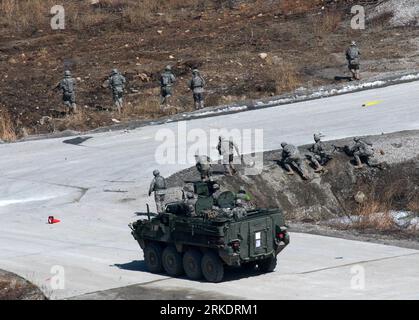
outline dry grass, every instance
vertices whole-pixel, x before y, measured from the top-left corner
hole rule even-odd
[[[343,20],[342,12],[336,11],[329,11],[321,14],[317,15],[312,18],[312,26],[313,32],[317,37],[328,36],[333,32],[335,32],[339,27]]]
[[[183,8],[193,7],[196,8],[200,4],[200,0],[148,0],[144,1],[128,0],[100,0],[97,4],[93,5],[88,0],[82,1],[69,0],[64,3],[66,18],[66,29],[79,31],[105,24],[111,22],[117,22],[112,27],[135,27],[151,21],[155,18],[157,13],[164,13],[165,19],[171,20],[171,12]],[[0,23],[8,32],[32,32],[42,29],[46,31],[50,29],[50,24],[51,18],[50,9],[58,3],[53,0],[0,0]]]
[[[0,139],[8,142],[15,141],[17,138],[16,132],[15,125],[6,108],[1,108],[0,111]]]
[[[281,13],[286,14],[284,15],[300,14],[305,13],[312,10],[322,4],[322,0],[284,0],[279,2],[279,6]]]
[[[407,206],[407,210],[419,214],[419,192],[418,190],[414,190],[409,198],[409,201]]]
[[[388,176],[382,185],[376,185],[370,186],[368,191],[363,190],[367,196],[367,200],[356,207],[354,214],[360,218],[354,225],[355,228],[362,229],[374,229],[382,231],[390,230],[394,230],[398,228],[391,214],[391,211],[400,209],[407,210],[414,212],[419,212],[419,200],[418,193],[410,180],[402,179],[393,173]]]
[[[386,202],[382,202],[378,200],[372,200],[359,205],[355,213],[359,218],[352,226],[358,229],[373,229],[381,231],[391,230],[395,229],[395,225],[394,220],[390,213],[390,209]]]
[[[294,65],[290,63],[281,62],[281,63],[269,66],[266,71],[266,79],[273,84],[274,88],[276,94],[279,94],[292,91],[296,89],[301,83],[299,79],[298,74]]]
[[[25,31],[32,31],[36,29],[48,27],[50,20],[50,10],[56,2],[52,0],[0,0],[0,22],[4,28],[10,31],[20,32]]]

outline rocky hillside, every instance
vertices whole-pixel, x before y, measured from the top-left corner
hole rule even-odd
[[[404,14],[391,7],[378,10],[383,1],[319,0],[256,0],[236,1],[234,6],[229,5],[230,1],[175,0],[171,1],[102,0],[98,1],[70,0],[65,2],[66,22],[64,30],[52,30],[50,26],[50,9],[56,3],[52,0],[1,0],[0,5],[0,92],[0,139],[10,141],[29,134],[37,134],[68,129],[86,130],[134,119],[155,119],[170,114],[193,110],[192,96],[186,85],[192,67],[199,67],[207,81],[207,105],[210,106],[280,94],[301,87],[307,88],[347,81],[347,70],[344,53],[351,40],[357,40],[363,53],[362,74],[364,78],[418,68],[419,46],[417,28],[410,24],[395,26],[390,22],[394,14]],[[65,117],[60,94],[52,90],[60,79],[65,69],[71,69],[78,82],[77,98],[81,113],[75,116]],[[114,113],[111,93],[103,84],[111,69],[117,67],[127,76],[126,107],[122,115]],[[166,64],[171,64],[178,79],[172,109],[161,110],[159,106],[159,86],[157,81],[159,74]],[[354,30],[350,28],[351,8],[355,4],[365,4],[369,17],[366,30]]]

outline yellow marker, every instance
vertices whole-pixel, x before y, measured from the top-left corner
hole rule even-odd
[[[376,101],[374,101],[368,102],[362,105],[363,107],[367,107],[376,105],[381,103],[384,101],[378,100]]]

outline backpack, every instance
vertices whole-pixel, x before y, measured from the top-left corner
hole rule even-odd
[[[160,176],[155,178],[155,189],[159,190],[166,189],[166,183],[164,178]]]
[[[63,87],[64,92],[69,93],[73,93],[74,91],[74,80],[72,79],[64,79],[62,85],[62,89]]]
[[[358,65],[359,63],[359,52],[357,48],[353,47],[352,47],[348,49],[348,56],[350,64],[354,65]]]
[[[202,87],[204,86],[204,82],[202,78],[199,76],[195,77],[194,77],[192,81],[192,86],[193,88]]]
[[[166,73],[167,74],[162,74],[161,79],[161,85],[163,86],[167,86],[171,84],[171,82],[170,75]]]

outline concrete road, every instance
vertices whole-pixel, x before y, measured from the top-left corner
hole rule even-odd
[[[43,140],[13,144],[0,145],[0,268],[17,273],[38,285],[52,298],[65,298],[135,284],[146,284],[155,289],[168,287],[181,290],[196,288],[217,295],[262,299],[291,298],[412,298],[419,299],[419,251],[380,245],[301,234],[292,234],[292,243],[281,256],[281,263],[274,274],[247,277],[231,275],[229,280],[220,284],[195,283],[184,279],[169,279],[163,275],[154,275],[144,271],[141,252],[130,234],[127,224],[136,219],[135,211],[144,210],[146,202],[154,202],[146,195],[153,169],[158,167],[165,176],[192,165],[194,136],[188,144],[183,143],[186,137],[176,133],[186,125],[187,130],[196,129],[194,134],[210,133],[210,129],[263,129],[263,150],[277,149],[282,139],[299,145],[311,142],[313,132],[321,131],[330,139],[414,129],[419,129],[419,82],[406,84],[330,98],[230,115],[195,120],[188,122],[145,127],[127,132],[113,132],[98,134],[79,145],[65,144],[62,139]],[[155,139],[174,132],[174,141],[164,141],[179,157],[175,163],[163,165],[155,155],[161,148],[162,142]],[[47,225],[47,219],[51,214],[62,221],[58,225]],[[370,101],[380,102],[367,108],[361,106]],[[181,161],[188,152],[191,163]],[[202,138],[196,145],[203,146],[208,141]],[[213,158],[216,150],[210,149]]]

